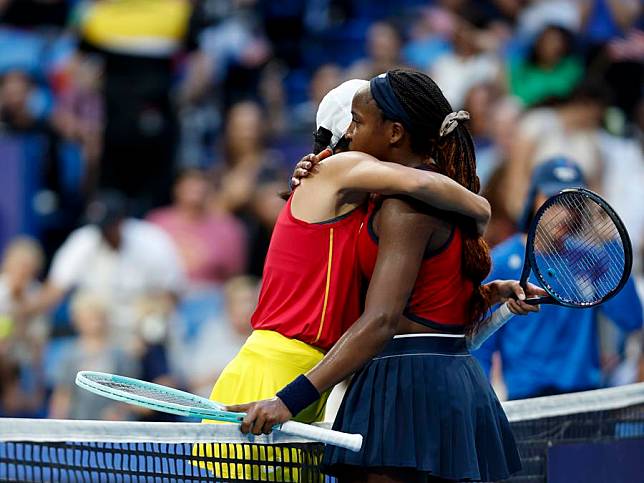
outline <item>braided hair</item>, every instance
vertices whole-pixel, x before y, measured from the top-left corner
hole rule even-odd
[[[395,69],[387,72],[391,86],[399,102],[411,120],[411,126],[405,126],[410,135],[411,148],[413,152],[434,161],[433,169],[453,179],[474,193],[479,193],[480,183],[476,171],[475,149],[472,137],[466,126],[461,121],[450,133],[440,136],[441,127],[446,116],[452,112],[451,106],[436,83],[427,75],[418,71],[403,69]],[[489,273],[491,266],[489,248],[482,237],[478,235],[475,224],[472,220],[459,217],[458,224],[463,234],[462,257],[462,273],[473,282],[475,288],[469,309],[471,323],[469,330],[476,330],[489,306],[485,289],[480,284]]]

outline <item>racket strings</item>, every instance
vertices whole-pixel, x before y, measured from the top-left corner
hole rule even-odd
[[[606,240],[608,232],[605,228],[603,231],[594,230],[594,240],[591,242],[587,234],[585,240],[579,236],[582,231],[579,226],[575,227],[568,223],[566,227],[562,226],[561,220],[556,218],[547,225],[558,224],[558,230],[554,232],[554,236],[561,239],[562,234],[568,231],[577,236],[578,239],[584,242],[577,242],[577,256],[569,256],[565,259],[559,255],[557,262],[561,263],[565,262],[577,267],[576,285],[581,287],[583,292],[588,292],[587,288],[592,286],[593,281],[597,278],[597,266],[601,267],[598,272],[606,272],[605,267],[608,263],[603,263],[601,259],[596,255],[597,250],[589,249],[596,244],[596,239]],[[562,286],[569,297],[574,296],[575,288],[575,284],[563,283]],[[549,247],[553,253],[559,254],[555,251],[552,243],[544,242],[544,237],[540,237],[541,243]],[[596,227],[591,223],[586,223],[586,227]],[[590,212],[582,209],[581,214]],[[574,208],[579,209],[579,207],[571,207],[568,202],[568,208]],[[559,214],[559,218],[564,215]],[[611,250],[614,255],[615,250]],[[612,266],[609,262],[607,266]]]
[[[603,275],[608,277],[614,285],[618,283],[621,277],[621,272],[617,269],[610,269],[615,266],[615,260],[602,259],[598,254],[598,250],[593,248],[598,244],[597,240],[606,240],[611,238],[614,227],[612,223],[607,226],[604,224],[601,230],[597,230],[597,223],[589,223],[586,219],[586,227],[590,228],[592,241],[587,234],[585,239],[579,238],[583,241],[577,243],[578,254],[567,258],[567,262],[573,266],[579,267],[577,278],[577,283],[585,293],[588,287],[592,287],[595,281],[599,276]],[[614,244],[604,244],[610,255],[617,255],[620,260],[623,260],[623,254],[619,255],[614,248]],[[580,212],[586,214],[591,213],[591,210]]]
[[[146,386],[140,386],[128,383],[120,382],[109,379],[95,376],[91,378],[93,382],[97,383],[104,387],[134,396],[149,398],[159,402],[176,404],[198,408],[212,410],[212,406],[204,403],[197,397],[190,397],[190,394],[183,395],[155,389],[154,387]]]
[[[626,261],[622,237],[615,223],[607,212],[593,200],[579,193],[573,193],[561,197],[544,211],[537,223],[534,238],[534,253],[537,269],[543,282],[562,299],[577,304],[593,304],[600,300],[615,288],[621,281]]]

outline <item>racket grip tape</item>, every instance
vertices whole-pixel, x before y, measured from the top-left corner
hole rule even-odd
[[[483,343],[504,325],[508,321],[515,315],[510,310],[506,302],[495,311],[481,324],[481,328],[474,334],[468,337],[467,343],[470,350],[475,350],[481,347]]]
[[[363,438],[361,434],[351,434],[319,427],[307,424],[300,423],[293,421],[289,421],[282,424],[276,428],[284,433],[344,448],[352,451],[357,452],[361,449]]]

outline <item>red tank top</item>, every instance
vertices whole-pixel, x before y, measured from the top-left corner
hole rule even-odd
[[[361,281],[356,254],[357,237],[366,213],[365,207],[360,207],[345,215],[323,223],[310,223],[296,219],[291,212],[291,197],[280,213],[273,232],[264,267],[262,284],[258,304],[251,320],[253,329],[273,330],[289,338],[294,338],[325,350],[329,349],[360,316],[362,310],[360,286]]]
[[[461,274],[461,259],[462,237],[460,229],[453,225],[451,235],[446,243],[439,249],[426,252],[411,295],[407,303],[404,314],[409,319],[444,332],[462,333],[468,324],[468,305],[473,292],[473,283]],[[375,267],[378,250],[378,238],[373,228],[373,223],[378,206],[377,201],[369,203],[369,210],[358,239],[358,254],[361,273],[370,280]]]

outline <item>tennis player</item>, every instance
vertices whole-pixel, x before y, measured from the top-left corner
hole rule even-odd
[[[212,390],[211,399],[226,404],[237,404],[276,396],[276,392],[300,375],[314,367],[361,313],[360,278],[356,255],[357,237],[366,212],[369,193],[406,194],[438,208],[470,216],[484,227],[491,213],[487,201],[448,177],[438,173],[418,171],[399,164],[380,162],[375,157],[356,152],[346,152],[326,158],[318,164],[316,177],[304,182],[290,197],[278,218],[267,255],[258,305],[251,321],[254,330],[238,354],[225,368]],[[355,80],[344,83],[326,95],[318,110],[317,152],[328,145],[320,139],[331,131],[331,144],[335,146],[351,122],[350,104],[355,92],[368,82]],[[306,423],[323,419],[325,397],[316,392],[317,399],[297,414],[296,419]],[[334,119],[333,126],[343,125],[342,132],[325,129],[323,125]],[[345,120],[337,122],[338,115]]]
[[[465,333],[474,331],[489,305],[511,295],[517,285],[497,282],[481,287],[481,281],[491,269],[488,248],[466,219],[432,209],[406,198],[389,198],[380,203],[371,203],[364,229],[360,231],[357,254],[362,272],[370,281],[364,313],[315,368],[285,387],[274,399],[228,409],[248,411],[241,430],[267,433],[273,424],[284,421],[318,399],[319,394],[358,370],[340,408],[334,428],[365,435],[365,442],[359,454],[330,447],[325,454],[325,470],[348,481],[447,481],[504,479],[521,467],[511,430],[498,400],[477,363],[466,350]],[[353,122],[347,134],[351,149],[363,150],[375,156],[427,170],[445,172],[474,192],[479,188],[471,136],[463,124],[469,116],[463,111],[453,112],[437,85],[421,72],[396,70],[375,78],[353,98]],[[522,302],[513,302],[517,314],[537,310]],[[545,293],[530,285],[529,295]]]

